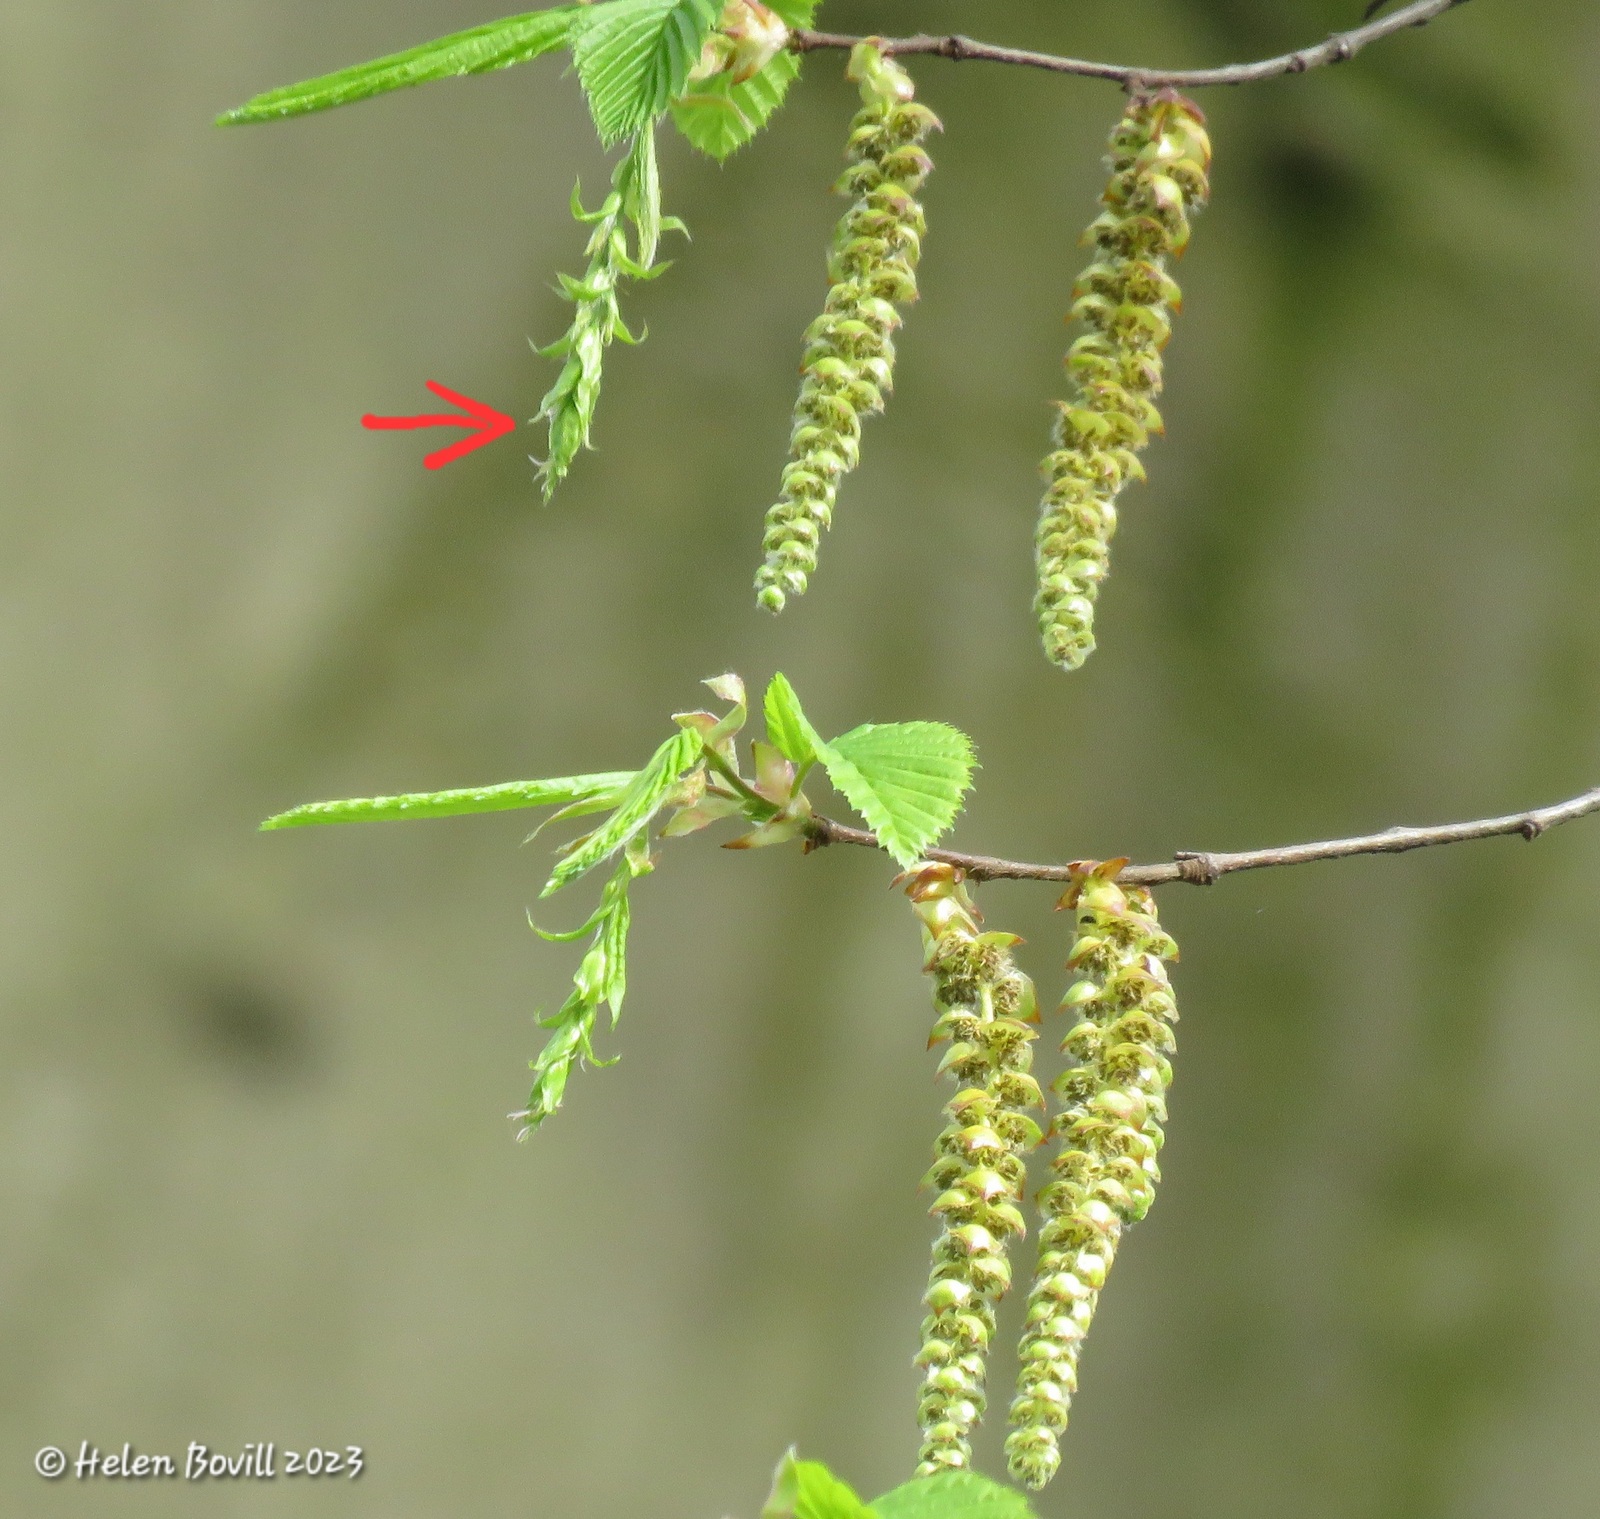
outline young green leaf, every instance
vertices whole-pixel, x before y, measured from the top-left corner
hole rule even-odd
[[[870,1508],[878,1519],[1035,1519],[1034,1511],[1024,1494],[975,1473],[956,1471],[913,1480],[874,1500]]]
[[[570,5],[506,18],[434,40],[420,46],[296,84],[265,92],[216,118],[220,126],[275,120],[332,108],[440,78],[486,72],[521,63],[565,45],[573,22],[586,8]]]
[[[819,0],[767,0],[768,7],[790,28],[807,28],[811,26]]]
[[[696,149],[721,161],[748,142],[776,111],[799,72],[799,59],[787,50],[778,54],[751,78],[735,84],[730,74],[719,74],[698,83],[671,105],[674,124]]]
[[[443,816],[552,805],[590,804],[594,809],[610,805],[634,779],[636,772],[612,772],[572,777],[512,782],[487,787],[309,803],[269,818],[260,825],[261,831],[316,824]]]
[[[819,1462],[798,1460],[792,1447],[781,1460],[774,1476],[772,1491],[759,1519],[872,1519],[872,1511],[865,1506],[849,1486],[833,1476],[826,1466]]]
[[[800,768],[815,763],[822,742],[805,716],[792,686],[780,671],[774,675],[767,688],[763,703],[768,740],[782,755]]]
[[[644,769],[637,773],[620,797],[613,815],[558,863],[540,895],[548,897],[622,849],[647,828],[656,814],[668,801],[680,777],[700,758],[701,743],[695,734],[681,730],[660,746]]]
[[[649,126],[683,90],[720,13],[719,0],[610,0],[607,4],[591,7],[572,28],[572,43],[578,74],[603,144],[609,146]]]
[[[974,760],[971,742],[960,730],[934,721],[882,725],[864,724],[818,749],[832,784],[866,820],[885,849],[907,867],[952,823],[970,783]]]

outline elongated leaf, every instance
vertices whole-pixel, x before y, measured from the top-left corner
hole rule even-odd
[[[696,149],[721,161],[748,142],[776,111],[799,72],[799,59],[793,52],[780,52],[748,80],[735,84],[729,74],[720,74],[691,86],[686,94],[671,105],[674,124]]]
[[[217,118],[219,126],[275,120],[336,107],[439,78],[487,72],[529,60],[565,45],[574,20],[586,7],[572,5],[509,17],[437,39],[410,49],[303,82],[265,92]]]
[[[774,675],[766,690],[763,704],[768,740],[784,757],[800,767],[815,763],[821,741],[805,716],[791,684],[780,671]]]
[[[573,27],[572,42],[577,71],[603,144],[609,146],[649,125],[683,89],[720,12],[719,0],[611,0],[608,4],[591,7]]]
[[[971,741],[960,731],[942,723],[914,722],[884,725],[864,724],[818,749],[832,783],[867,821],[880,842],[902,865],[910,865],[954,820],[970,782],[974,761]]]
[[[613,815],[558,864],[540,895],[546,898],[630,844],[646,827],[668,799],[681,775],[700,757],[700,743],[696,735],[681,730],[659,747],[647,766],[636,775],[620,797]]]
[[[585,804],[594,810],[611,804],[635,778],[635,772],[611,772],[573,777],[511,782],[486,787],[309,803],[269,818],[260,825],[261,831],[316,824],[444,816],[553,805]]]
[[[874,1500],[870,1508],[879,1519],[1035,1519],[1034,1511],[1024,1494],[972,1472],[949,1472],[911,1481]]]
[[[759,1519],[872,1519],[872,1514],[848,1485],[838,1479],[820,1462],[798,1460],[792,1447],[782,1459],[775,1473],[772,1491]]]

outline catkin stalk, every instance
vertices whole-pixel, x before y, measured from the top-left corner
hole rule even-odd
[[[1166,267],[1189,242],[1189,216],[1206,204],[1211,149],[1199,108],[1170,90],[1133,99],[1110,139],[1110,182],[1101,199],[1105,209],[1083,235],[1096,257],[1075,284],[1072,317],[1091,329],[1071,345],[1066,363],[1077,393],[1058,407],[1053,449],[1040,468],[1047,483],[1036,534],[1037,589],[1035,605],[1046,655],[1066,670],[1080,666],[1094,649],[1093,619],[1098,587],[1108,572],[1109,546],[1117,526],[1116,499],[1126,481],[1146,477],[1137,453],[1163,424],[1153,400],[1162,390],[1162,351],[1170,334],[1170,315],[1181,307],[1181,293]]]
[[[1160,928],[1149,891],[1116,885],[1115,876],[1128,861],[1080,862],[1061,906],[1075,910],[1077,935],[1067,966],[1080,974],[1061,1004],[1081,1017],[1062,1044],[1080,1063],[1051,1084],[1064,1102],[1050,1129],[1062,1146],[1051,1163],[1055,1179],[1041,1192],[1039,1253],[1019,1353],[1021,1365],[1006,1449],[1011,1475],[1029,1488],[1042,1488],[1059,1467],[1059,1441],[1076,1387],[1079,1353],[1123,1231],[1147,1213],[1160,1175],[1155,1156],[1162,1143],[1176,1007],[1162,961],[1176,958],[1176,945]]]
[[[1024,1154],[1039,1143],[1043,1133],[1027,1111],[1044,1103],[1030,1069],[1037,1017],[1032,982],[1016,968],[1010,953],[1016,935],[980,931],[981,918],[956,869],[946,864],[923,863],[901,878],[921,921],[937,1016],[929,1045],[950,1042],[939,1069],[957,1082],[959,1090],[944,1109],[948,1122],[935,1145],[935,1162],[925,1181],[938,1192],[930,1212],[940,1220],[917,1363],[924,1373],[919,1413],[923,1436],[918,1475],[971,1466],[970,1436],[986,1407],[986,1353],[995,1329],[995,1306],[1010,1285],[1009,1240],[1026,1232],[1020,1206],[1025,1184]]]
[[[823,313],[807,330],[800,389],[779,500],[767,512],[763,541],[765,560],[755,579],[758,604],[776,614],[790,597],[803,594],[816,567],[820,535],[831,523],[839,479],[857,466],[862,417],[881,411],[892,384],[895,351],[891,335],[901,322],[897,307],[917,299],[916,274],[926,222],[916,195],[932,165],[921,143],[940,123],[928,108],[916,102],[910,76],[868,40],[852,50],[849,77],[859,82],[864,105],[852,122],[847,151],[849,166],[834,188],[853,200],[837,227],[828,266],[830,288]]]

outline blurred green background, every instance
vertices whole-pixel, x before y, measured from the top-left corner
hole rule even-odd
[[[529,481],[533,430],[432,475],[419,462],[441,437],[363,434],[359,415],[430,410],[429,377],[528,418],[553,371],[528,351],[566,321],[551,282],[581,256],[565,201],[576,173],[593,199],[607,171],[557,60],[277,126],[217,132],[209,118],[254,92],[488,19],[472,0],[10,0],[0,12],[0,445],[6,544],[1,594],[0,1511],[7,1515],[754,1516],[775,1458],[793,1440],[871,1494],[904,1478],[915,1455],[913,1352],[931,1227],[916,1189],[939,1118],[916,925],[866,852],[723,854],[700,835],[640,884],[622,1063],[575,1080],[562,1115],[522,1148],[505,1119],[576,957],[523,926],[548,861],[515,815],[257,837],[258,818],[301,800],[636,765],[711,673],[787,671],[822,729],[921,716],[964,726],[985,763],[957,844],[1037,858],[1241,847],[1517,809],[1600,780],[1600,170],[1600,14],[1583,0],[1477,1],[1342,68],[1205,98],[1217,148],[1214,206],[1196,228],[1151,483],[1128,496],[1094,661],[1068,678],[1043,662],[1030,618],[1032,519],[1070,288],[1119,96],[1103,84],[922,59],[912,70],[946,125],[929,190],[923,300],[904,330],[898,395],[869,432],[811,594],[775,623],[754,612],[749,582],[785,442],[801,330],[818,307],[850,91],[838,55],[817,56],[774,128],[722,169],[664,138],[666,201],[695,234],[666,278],[629,296],[648,343],[612,352],[596,441],[548,510]],[[1590,1517],[1600,1508],[1600,820],[1549,835],[1166,889],[1184,1016],[1162,1197],[1126,1246],[1104,1299],[1047,1519]],[[841,30],[949,29],[1079,55],[1196,66],[1277,52],[1356,20],[1357,0],[1135,0],[1089,5],[830,0],[821,20]],[[45,1484],[35,1449],[361,1444],[357,1483]],[[981,899],[1051,995],[1067,941],[1048,888],[996,884]]]

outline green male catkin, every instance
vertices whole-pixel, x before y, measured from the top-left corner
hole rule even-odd
[[[945,864],[922,863],[900,877],[923,925],[926,972],[933,978],[936,1018],[929,1044],[950,1043],[938,1069],[958,1082],[959,1090],[944,1109],[948,1123],[935,1144],[935,1162],[925,1181],[938,1193],[930,1211],[940,1220],[917,1362],[924,1375],[918,1418],[923,1431],[919,1475],[970,1467],[972,1430],[985,1412],[986,1355],[995,1330],[995,1307],[1012,1282],[1006,1254],[1010,1238],[1026,1232],[1020,1207],[1025,1187],[1025,1154],[1041,1142],[1042,1130],[1027,1111],[1045,1104],[1030,1069],[1037,1014],[1032,982],[1015,967],[1010,951],[1016,935],[981,931],[979,915],[957,869]]]
[[[1108,572],[1110,542],[1117,526],[1116,498],[1126,481],[1146,477],[1137,453],[1163,424],[1153,399],[1163,388],[1162,350],[1170,334],[1170,314],[1180,308],[1180,289],[1167,270],[1168,260],[1181,255],[1189,239],[1189,216],[1207,202],[1210,146],[1199,108],[1172,91],[1134,98],[1110,138],[1110,181],[1101,199],[1105,209],[1083,235],[1096,254],[1075,285],[1072,317],[1092,329],[1072,344],[1066,361],[1077,395],[1058,406],[1053,449],[1040,468],[1047,484],[1036,532],[1037,590],[1034,604],[1047,657],[1065,669],[1078,668],[1094,649],[1093,619],[1098,587]]]
[[[848,76],[859,83],[864,105],[852,121],[847,150],[849,166],[834,188],[853,202],[837,226],[828,265],[830,288],[823,313],[808,327],[790,444],[790,460],[783,473],[780,498],[767,512],[763,542],[765,560],[755,579],[759,605],[776,614],[790,597],[803,594],[816,567],[820,535],[831,523],[839,479],[858,463],[862,417],[881,411],[892,384],[895,351],[892,335],[901,320],[897,307],[917,299],[916,271],[926,224],[917,194],[932,165],[921,143],[940,123],[928,108],[915,101],[911,77],[869,41],[853,48]]]
[[[1079,973],[1061,1004],[1081,1017],[1061,1046],[1080,1063],[1051,1084],[1064,1102],[1050,1129],[1062,1146],[1051,1163],[1055,1179],[1041,1191],[1039,1251],[1019,1353],[1021,1365],[1006,1449],[1011,1476],[1031,1488],[1043,1487],[1059,1466],[1059,1441],[1076,1387],[1079,1353],[1123,1230],[1146,1215],[1160,1175],[1155,1156],[1161,1147],[1177,1010],[1163,961],[1176,958],[1176,945],[1160,928],[1149,891],[1117,885],[1115,878],[1127,861],[1079,862],[1061,905],[1075,911],[1077,934],[1067,965]]]

